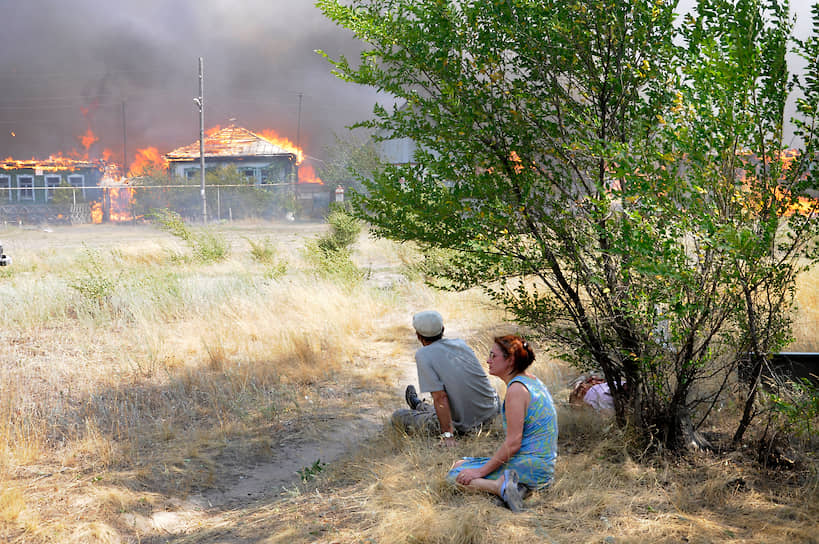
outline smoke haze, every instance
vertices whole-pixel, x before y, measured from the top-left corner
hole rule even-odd
[[[113,152],[113,159],[121,163],[123,147],[127,147],[129,164],[138,148],[153,146],[163,153],[198,140],[198,111],[191,99],[198,95],[198,57],[205,57],[205,128],[228,125],[230,119],[251,130],[271,129],[301,146],[308,155],[320,156],[324,146],[333,141],[333,133],[344,134],[346,125],[369,117],[377,97],[373,90],[343,82],[330,74],[331,66],[313,50],[323,49],[336,59],[341,54],[356,56],[360,46],[348,31],[327,20],[310,0],[0,0],[0,14],[4,23],[0,41],[0,159],[11,156],[19,160],[82,149],[79,139],[89,128],[101,139],[91,147],[91,158],[99,157],[106,148]],[[810,24],[809,8],[797,1],[797,34],[805,38]],[[682,0],[679,12],[690,11],[694,0]],[[798,70],[805,65],[791,55],[792,66]],[[301,117],[299,113],[299,93],[303,93]]]
[[[123,147],[127,147],[129,164],[138,148],[153,146],[163,153],[198,140],[199,112],[192,99],[198,95],[198,57],[204,57],[205,128],[228,125],[231,119],[251,130],[271,129],[315,156],[351,123],[368,117],[377,98],[375,91],[340,81],[330,73],[332,66],[313,51],[321,48],[335,58],[340,54],[356,56],[360,46],[349,32],[329,21],[307,0],[0,0],[0,14],[5,22],[0,39],[0,157],[24,159],[83,149],[79,139],[89,128],[101,139],[91,147],[91,158],[99,157],[106,148],[113,152],[113,160],[121,163]],[[299,93],[304,96],[299,120]]]

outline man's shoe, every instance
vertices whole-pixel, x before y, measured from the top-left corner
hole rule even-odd
[[[411,384],[406,387],[405,393],[405,399],[407,403],[412,410],[416,410],[418,406],[422,402],[419,398],[416,390],[414,386]]]

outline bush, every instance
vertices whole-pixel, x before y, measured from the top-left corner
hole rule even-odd
[[[766,394],[768,400],[774,413],[780,415],[780,424],[788,434],[794,434],[800,438],[815,439],[819,438],[819,389],[807,379],[803,378],[796,381],[789,381],[779,387],[777,391]]]
[[[355,283],[359,281],[364,277],[364,273],[352,262],[351,253],[348,249],[329,250],[322,247],[321,239],[308,242],[305,247],[304,254],[305,259],[320,277],[339,280],[345,283]]]
[[[354,283],[360,281],[364,275],[351,260],[351,246],[357,239],[362,229],[362,223],[351,215],[342,206],[332,206],[327,220],[331,227],[330,232],[306,244],[304,254],[306,259],[312,266],[320,277],[335,279],[348,283]]]
[[[230,252],[230,245],[222,235],[206,229],[199,232],[195,232],[187,226],[181,216],[176,212],[166,209],[154,210],[148,215],[156,221],[161,229],[185,241],[191,249],[195,260],[204,263],[221,261],[227,258]]]
[[[103,308],[109,304],[114,293],[116,281],[102,265],[102,257],[99,251],[85,247],[85,260],[80,265],[81,274],[74,277],[69,286],[77,291],[87,300],[98,308]]]
[[[348,249],[358,238],[362,230],[362,225],[361,221],[351,215],[344,207],[337,205],[332,205],[329,213],[327,217],[327,221],[331,227],[330,232],[318,239],[319,248],[325,251],[335,251]]]
[[[249,238],[245,238],[251,246],[250,252],[253,259],[260,264],[266,265],[266,269],[264,275],[265,279],[275,279],[281,277],[286,273],[288,265],[287,260],[278,258],[278,253],[268,236],[261,241],[255,241]]]

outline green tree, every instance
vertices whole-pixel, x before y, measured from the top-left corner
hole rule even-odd
[[[520,322],[538,331],[579,368],[601,368],[613,393],[619,423],[632,423],[647,439],[674,449],[700,441],[695,428],[705,420],[739,360],[748,350],[761,358],[787,341],[795,275],[800,266],[816,261],[816,223],[806,215],[785,213],[796,200],[815,190],[813,128],[817,100],[815,55],[805,78],[801,150],[796,161],[782,161],[783,106],[792,84],[783,59],[791,36],[786,4],[748,0],[702,1],[681,27],[675,23],[676,2],[657,0],[590,0],[585,2],[511,0],[450,2],[443,0],[319,0],[318,5],[329,18],[350,29],[367,44],[356,65],[344,57],[332,61],[339,77],[391,94],[400,106],[376,106],[374,120],[361,123],[388,138],[412,137],[420,146],[415,165],[391,166],[375,174],[355,208],[379,235],[441,249],[451,256],[432,279],[444,287],[458,289],[481,285]]]

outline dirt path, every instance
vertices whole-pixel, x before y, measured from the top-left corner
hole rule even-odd
[[[301,476],[297,473],[317,460],[329,464],[354,451],[355,447],[381,430],[389,413],[379,407],[362,405],[355,418],[341,420],[329,426],[329,430],[319,438],[302,438],[286,443],[279,443],[267,462],[243,469],[238,475],[203,493],[192,495],[183,501],[175,501],[170,504],[172,509],[155,512],[148,517],[132,513],[123,514],[123,522],[148,538],[164,535],[183,534],[201,525],[209,518],[226,510],[238,511],[260,500],[275,500],[285,495],[298,485]],[[400,361],[396,361],[396,408],[400,407],[406,385],[412,383],[417,387],[417,376],[411,353],[407,353]]]

